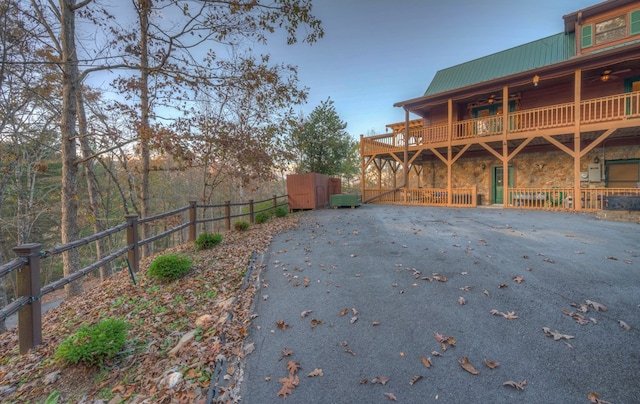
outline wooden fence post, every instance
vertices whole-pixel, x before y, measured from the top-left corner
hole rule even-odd
[[[273,195],[273,208],[275,213],[275,208],[276,210],[278,206],[277,199],[277,195]]]
[[[189,202],[190,206],[189,211],[189,220],[190,224],[189,229],[189,236],[188,241],[191,243],[195,242],[196,238],[196,224],[197,216],[196,207],[197,201],[193,200]]]
[[[255,223],[254,212],[254,200],[252,199],[250,200],[249,201],[249,209],[250,219],[250,223],[253,224]]]
[[[128,258],[131,269],[134,273],[137,273],[139,269],[139,264],[140,252],[138,242],[138,215],[126,215],[125,217],[130,226],[127,229],[127,245],[134,247],[128,251]]]
[[[19,346],[20,354],[24,354],[34,347],[42,342],[42,325],[41,312],[40,289],[40,257],[39,252],[43,244],[31,243],[18,246],[13,249],[17,256],[23,257],[27,259],[27,263],[17,272],[17,281],[18,293],[19,297],[26,296],[31,298],[31,302],[19,309],[18,320]]]
[[[225,201],[225,223],[226,229],[228,232],[231,228],[231,212],[230,201]]]

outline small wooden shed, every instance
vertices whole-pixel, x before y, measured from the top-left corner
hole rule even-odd
[[[308,173],[304,174],[292,174],[287,176],[287,190],[289,206],[289,210],[300,210],[325,208],[329,206],[330,192],[335,192],[335,190],[330,188],[330,179],[327,175],[315,173]]]

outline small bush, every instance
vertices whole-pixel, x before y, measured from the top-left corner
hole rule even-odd
[[[255,219],[255,223],[257,224],[261,224],[266,222],[269,220],[270,216],[268,213],[264,212],[260,212],[256,214]]]
[[[250,225],[248,222],[244,221],[239,221],[234,223],[234,228],[238,231],[245,231],[249,229]]]
[[[275,216],[279,218],[281,218],[287,216],[288,212],[289,211],[285,208],[281,206],[282,207],[277,207],[275,210]]]
[[[107,360],[112,358],[122,350],[126,341],[126,330],[129,326],[125,321],[118,319],[108,318],[103,320],[96,325],[90,326],[86,324],[80,327],[76,333],[68,338],[60,344],[55,353],[55,358],[63,362],[75,364],[80,363],[90,366],[101,365]]]
[[[196,249],[201,250],[212,248],[218,244],[223,240],[223,236],[220,234],[216,234],[204,232],[205,233],[201,233],[195,241]]]
[[[167,254],[157,257],[149,266],[148,275],[161,280],[174,280],[179,278],[191,269],[192,262],[190,258],[184,255],[176,254]]]

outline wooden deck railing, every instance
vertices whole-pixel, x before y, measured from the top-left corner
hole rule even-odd
[[[575,103],[564,103],[537,108],[512,112],[508,114],[508,134],[519,133],[530,131],[565,127],[570,128],[575,124]],[[636,118],[640,117],[640,91],[580,101],[580,108],[581,124],[588,124]],[[463,120],[453,122],[451,139],[455,140],[498,135],[503,133],[503,117],[499,115]],[[403,133],[391,133],[362,138],[365,155],[400,151],[404,146],[405,137]],[[426,144],[446,143],[450,137],[447,124],[437,125],[413,128],[409,130],[409,147],[413,147]]]
[[[640,196],[640,188],[589,188],[581,189],[577,199],[573,188],[511,188],[509,191],[509,207],[528,209],[563,210],[577,210],[577,201],[580,200],[580,207],[582,211],[592,212],[608,208],[608,198],[612,196]]]
[[[580,210],[586,212],[592,212],[608,208],[608,200],[614,196],[640,196],[640,188],[589,188],[581,189],[576,199],[573,187],[542,187],[538,188],[509,188],[507,198],[507,208],[547,210],[577,210],[576,200],[580,200]],[[477,191],[475,187],[469,188],[457,188],[452,190],[451,204],[448,204],[447,188],[415,188],[391,190],[364,190],[363,201],[371,203],[386,204],[437,206],[462,207],[477,207]]]
[[[471,207],[476,206],[477,198],[477,187],[469,188],[457,188],[452,190],[451,199],[451,204],[448,203],[448,190],[445,188],[403,188],[395,190],[364,190],[363,201],[367,202],[385,204],[419,205],[432,206],[450,206]]]

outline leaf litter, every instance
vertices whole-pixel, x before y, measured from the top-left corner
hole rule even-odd
[[[206,398],[211,378],[216,367],[224,359],[224,373],[230,384],[239,376],[238,368],[232,364],[252,351],[253,344],[245,344],[248,322],[251,318],[251,305],[256,295],[256,288],[253,284],[258,272],[247,272],[248,286],[244,289],[245,271],[238,270],[248,266],[254,253],[266,252],[274,236],[297,226],[299,216],[291,215],[250,228],[247,232],[225,232],[223,241],[214,248],[196,252],[190,243],[166,249],[160,254],[181,253],[193,259],[193,269],[178,282],[160,283],[146,276],[146,268],[156,256],[151,256],[141,261],[141,268],[134,286],[127,271],[116,272],[97,287],[87,288],[82,295],[69,299],[42,315],[43,333],[48,341],[31,350],[28,355],[18,356],[17,328],[0,335],[0,344],[3,354],[2,385],[21,387],[14,392],[2,397],[2,401],[29,402],[44,402],[55,389],[61,397],[74,396],[82,390],[88,403],[98,400],[98,392],[107,390],[122,398],[135,396],[137,400],[153,399],[154,401],[199,402]],[[126,319],[130,324],[127,337],[136,347],[125,356],[114,361],[105,369],[82,368],[81,374],[71,368],[65,368],[54,383],[45,386],[41,379],[31,378],[25,384],[24,379],[35,368],[44,375],[52,373],[59,366],[52,360],[56,347],[83,324],[92,323],[105,316]],[[199,365],[180,372],[170,373],[179,381],[170,390],[165,382],[169,371],[190,363],[196,357]],[[176,347],[179,339],[197,328],[198,332],[191,341],[179,347],[171,357],[162,346]],[[142,307],[156,307],[164,309],[161,314],[141,313]],[[240,400],[231,391],[219,389],[220,394],[230,401]],[[196,326],[196,320],[208,314],[207,320]],[[101,383],[95,382],[98,371]]]

